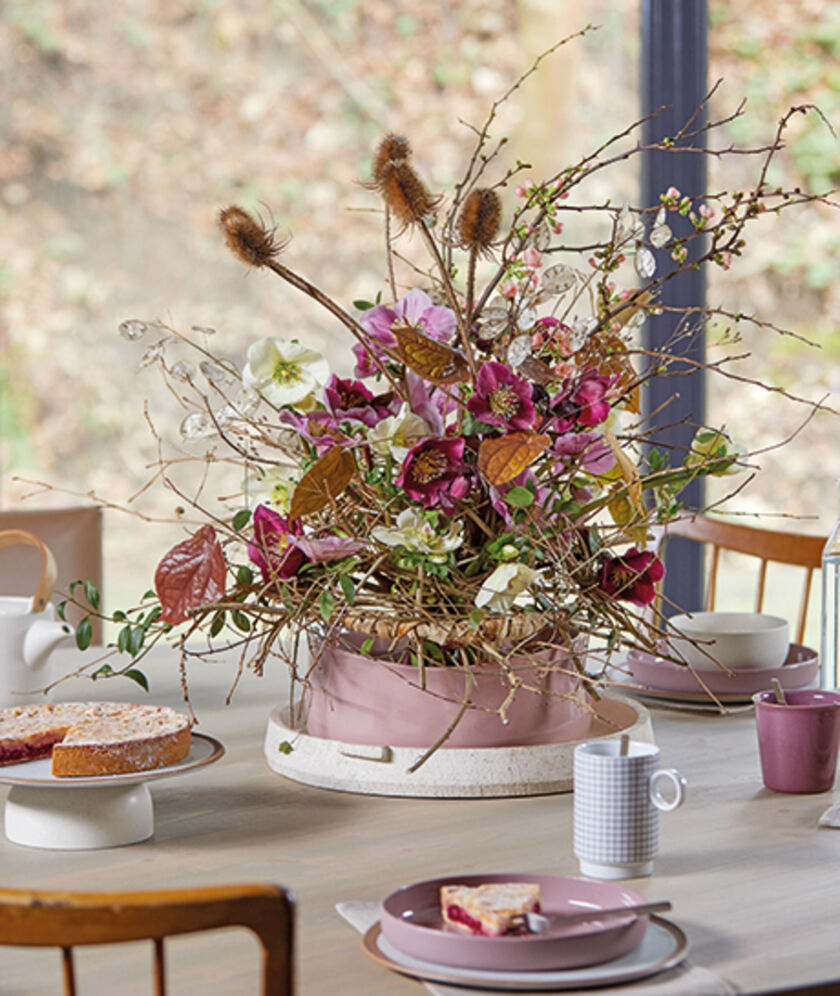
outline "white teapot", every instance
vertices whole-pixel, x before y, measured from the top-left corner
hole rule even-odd
[[[56,564],[51,551],[34,535],[23,530],[0,530],[0,549],[16,545],[30,545],[40,549],[43,561],[42,573],[33,596],[0,596],[0,708],[38,700],[38,691],[50,682],[46,666],[50,652],[62,641],[72,634],[71,626],[56,619],[54,607],[49,602],[56,579]]]

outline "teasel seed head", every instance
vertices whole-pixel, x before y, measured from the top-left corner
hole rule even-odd
[[[259,268],[268,265],[285,247],[286,243],[277,240],[274,229],[268,227],[239,206],[234,205],[222,209],[219,214],[219,224],[224,236],[225,242],[230,251],[247,265]]]
[[[409,141],[405,137],[390,132],[381,139],[374,154],[372,174],[372,186],[376,189],[382,189],[384,171],[387,163],[391,161],[400,161],[410,159],[412,152]]]
[[[502,209],[501,198],[494,189],[480,188],[472,191],[467,197],[457,218],[456,227],[460,242],[464,248],[485,254],[489,252],[500,227]]]
[[[390,159],[383,165],[380,191],[387,206],[393,215],[406,226],[413,224],[421,224],[424,218],[433,212],[438,202],[429,192],[413,168],[407,160],[398,160]]]

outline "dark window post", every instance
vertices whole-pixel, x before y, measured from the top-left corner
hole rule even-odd
[[[644,116],[666,107],[642,127],[645,145],[676,134],[694,113],[707,93],[707,0],[642,0],[642,112]],[[688,376],[653,378],[644,391],[644,413],[656,412],[675,394],[679,394],[652,419],[651,425],[662,427],[653,433],[652,443],[670,454],[672,463],[681,463],[696,429],[705,419],[705,379],[701,369]],[[644,152],[642,168],[642,204],[647,207],[657,205],[661,194],[672,185],[689,197],[702,197],[706,190],[705,156],[699,153]],[[702,607],[703,571],[701,545],[677,537],[668,542],[664,591],[667,599],[688,610]],[[666,307],[701,308],[705,305],[705,275],[701,270],[689,270],[664,285],[661,300]],[[652,350],[661,349],[670,341],[680,318],[667,312],[647,318],[643,333],[644,348]],[[702,508],[704,503],[703,482],[697,480],[683,492],[682,499],[688,508]],[[675,212],[669,212],[668,222],[677,237],[689,233],[691,224]],[[680,346],[693,359],[703,361],[705,354],[704,336],[696,335],[690,349]],[[666,250],[655,250],[658,276],[675,266]],[[708,115],[700,114],[696,123],[703,124]]]

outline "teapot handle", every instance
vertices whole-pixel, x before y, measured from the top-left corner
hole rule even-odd
[[[0,530],[0,549],[16,545],[25,545],[32,546],[40,550],[43,563],[41,575],[32,599],[32,612],[37,613],[42,612],[46,607],[52,595],[57,577],[57,566],[53,555],[49,548],[44,545],[40,539],[28,531],[18,529]]]

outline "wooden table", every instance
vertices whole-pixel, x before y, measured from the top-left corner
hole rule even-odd
[[[298,983],[303,996],[420,996],[419,984],[378,967],[362,954],[359,937],[333,910],[340,899],[376,900],[400,884],[447,873],[536,870],[574,875],[571,795],[491,800],[395,799],[330,792],[288,782],[269,770],[262,755],[268,709],[285,696],[285,679],[278,673],[259,679],[246,674],[230,707],[223,703],[234,670],[226,664],[207,664],[191,674],[192,693],[201,729],[222,739],[228,755],[213,766],[152,785],[156,816],[155,837],[137,845],[101,851],[47,851],[18,846],[0,837],[0,883],[16,888],[127,889],[245,881],[272,881],[292,888],[298,903]],[[817,827],[817,820],[835,795],[797,796],[772,794],[761,787],[753,715],[712,716],[655,710],[654,726],[664,765],[678,767],[690,785],[686,805],[661,819],[661,851],[652,877],[627,883],[652,899],[671,899],[674,918],[690,936],[692,961],[721,973],[748,993],[840,978],[837,907],[840,890],[840,832]],[[233,932],[173,941],[168,947],[172,992],[244,994],[258,991],[257,946],[247,933]],[[144,945],[80,951],[80,993],[148,993],[151,956]],[[3,994],[41,994],[59,990],[59,961],[20,949],[1,949],[0,984]],[[143,693],[123,680],[95,683],[75,681],[61,687],[61,698],[146,699]],[[175,667],[159,660],[148,669],[154,703],[180,705]],[[69,670],[71,657],[64,652],[57,663]]]

